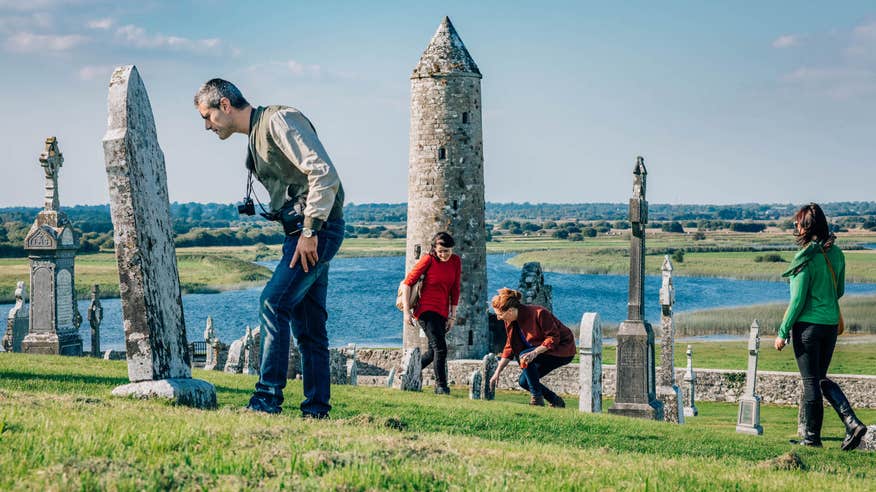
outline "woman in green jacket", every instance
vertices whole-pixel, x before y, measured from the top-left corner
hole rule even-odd
[[[782,350],[791,336],[795,357],[802,377],[804,393],[801,405],[804,427],[802,439],[794,442],[801,445],[818,447],[822,445],[820,436],[823,418],[822,395],[833,406],[846,428],[846,436],[841,445],[842,450],[852,450],[858,446],[867,429],[856,416],[840,387],[826,376],[835,346],[841,318],[838,301],[844,291],[845,260],[842,251],[833,244],[835,237],[830,233],[826,217],[818,204],[811,203],[798,210],[794,217],[796,243],[802,247],[783,276],[790,277],[791,299],[775,341],[775,349]]]

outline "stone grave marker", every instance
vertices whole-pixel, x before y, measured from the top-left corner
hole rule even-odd
[[[260,333],[260,327],[253,331],[249,325],[246,325],[246,332],[243,347],[244,360],[242,374],[259,375],[259,357],[257,351],[257,346],[256,333]]]
[[[215,388],[210,383],[192,378],[172,229],[166,179],[164,156],[159,144],[148,94],[135,66],[128,65],[116,68],[111,77],[108,100],[108,129],[103,141],[120,284],[121,301],[130,384],[113,389],[113,395],[146,398],[153,397],[166,398],[180,404],[204,408],[216,407]]]
[[[661,364],[657,374],[658,384],[656,393],[663,406],[663,421],[684,424],[683,401],[681,391],[675,380],[674,353],[674,327],[672,313],[675,300],[675,292],[672,277],[673,268],[669,256],[665,255],[662,267],[662,284],[659,293],[659,297],[661,308],[661,327],[662,331],[661,344]]]
[[[687,361],[687,365],[683,379],[686,390],[686,404],[684,408],[684,416],[687,417],[698,416],[698,410],[695,404],[695,395],[696,377],[692,362],[692,348],[689,344],[686,351]]]
[[[23,281],[18,281],[14,292],[15,302],[7,317],[7,328],[3,338],[2,344],[5,351],[10,352],[22,352],[21,344],[29,329],[29,318],[27,306],[25,305],[26,289]]]
[[[303,374],[302,371],[302,362],[301,355],[293,338],[290,337],[289,363],[288,368],[287,379],[295,379]]]
[[[212,317],[208,315],[205,326],[204,337],[206,348],[206,356],[204,366],[204,370],[215,370],[218,364],[219,350],[218,340],[216,337]]]
[[[489,381],[495,372],[498,365],[498,360],[495,354],[489,353],[482,358],[482,368],[481,389],[480,394],[482,399],[487,400],[494,400],[495,396],[495,389],[490,386]]]
[[[401,365],[402,373],[393,386],[404,391],[421,391],[422,387],[421,368],[421,356],[419,346],[414,348],[405,350]]]
[[[395,386],[395,382],[397,370],[395,367],[394,367],[389,370],[387,378],[386,386],[389,388],[394,388]]]
[[[483,380],[484,378],[480,370],[475,370],[470,374],[470,379],[469,398],[473,400],[477,400],[481,399],[482,394],[481,393],[483,386]]]
[[[630,266],[629,283],[628,319],[620,324],[617,335],[616,398],[608,413],[640,418],[663,420],[663,407],[661,402],[656,399],[655,384],[654,337],[652,327],[644,318],[644,297],[645,229],[648,219],[648,205],[646,199],[646,179],[647,173],[643,157],[638,157],[634,171],[633,193],[629,203],[629,218],[631,225]]]
[[[757,366],[760,340],[759,333],[760,329],[757,320],[754,320],[750,328],[750,334],[748,347],[749,357],[744,394],[740,398],[736,431],[740,433],[759,435],[763,435],[763,429],[760,423],[760,397],[755,394],[756,390]]]
[[[601,319],[598,313],[589,312],[583,314],[580,325],[579,342],[579,385],[580,389],[579,402],[579,411],[590,413],[602,413],[602,326]]]
[[[98,284],[93,284],[91,292],[92,299],[88,309],[87,315],[91,331],[91,356],[97,358],[101,357],[100,342],[100,327],[103,317],[103,309],[100,302],[100,288]]]

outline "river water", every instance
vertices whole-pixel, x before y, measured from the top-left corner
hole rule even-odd
[[[404,274],[404,257],[397,256],[368,258],[335,258],[331,263],[328,299],[328,329],[331,346],[340,346],[351,342],[372,347],[401,345],[401,313],[394,307],[396,289]],[[597,311],[605,322],[616,323],[625,319],[629,277],[622,275],[559,274],[547,272],[544,280],[553,287],[554,313],[566,324],[577,325],[583,312]],[[676,301],[674,312],[787,301],[789,288],[785,282],[754,281],[719,278],[675,277]],[[213,294],[190,294],[182,297],[189,341],[202,340],[207,315],[212,316],[216,333],[226,344],[243,335],[245,325],[257,326],[258,319],[257,308],[261,287]],[[104,319],[101,328],[101,349],[123,349],[124,340],[119,299],[103,299]],[[519,269],[505,262],[511,256],[489,255],[488,260],[489,298],[498,288],[506,286],[516,288],[519,280]],[[646,317],[653,322],[659,320],[658,294],[660,286],[660,276],[646,276]],[[847,295],[876,293],[876,284],[846,284]],[[85,351],[90,349],[90,329],[86,319],[80,329]],[[79,310],[85,317],[90,301],[79,301]],[[2,304],[0,310],[4,319],[12,305]],[[275,262],[264,264],[272,268]]]

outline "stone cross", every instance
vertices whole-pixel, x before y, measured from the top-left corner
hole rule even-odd
[[[657,398],[662,402],[664,409],[664,421],[675,423],[684,423],[683,400],[680,388],[676,384],[674,362],[674,327],[672,313],[675,300],[675,291],[672,279],[672,264],[668,255],[665,255],[662,267],[662,284],[659,293],[659,297],[661,308],[661,327],[662,331],[661,344],[661,363],[658,375]]]
[[[48,137],[45,143],[45,149],[40,155],[39,160],[45,172],[46,181],[45,190],[44,210],[49,211],[58,211],[60,207],[59,203],[58,188],[58,176],[60,168],[63,164],[63,155],[59,150],[56,137]]]
[[[395,389],[400,389],[404,391],[421,391],[422,387],[421,366],[421,356],[419,346],[406,350],[402,360],[402,372],[398,380],[394,385]]]
[[[523,295],[522,303],[538,305],[553,311],[552,302],[552,290],[551,286],[546,284],[542,268],[540,262],[526,262],[521,270],[521,274],[518,289]]]
[[[754,320],[750,328],[750,334],[748,348],[749,355],[748,368],[746,376],[746,384],[744,394],[740,397],[737,423],[736,428],[736,432],[756,435],[762,435],[763,429],[760,423],[760,397],[755,395],[756,389],[757,367],[760,340],[759,333],[760,329],[757,320]]]
[[[580,324],[579,345],[579,385],[580,389],[579,408],[580,412],[595,413],[602,413],[602,326],[601,319],[598,313],[589,312],[583,314]]]
[[[481,399],[482,396],[481,391],[483,387],[483,379],[485,379],[480,370],[475,370],[470,374],[470,378],[469,399],[476,400]]]
[[[101,357],[100,342],[100,327],[103,317],[103,309],[100,300],[100,288],[98,284],[93,284],[91,292],[92,299],[87,312],[88,319],[91,330],[91,357]]]
[[[687,404],[684,408],[684,417],[698,416],[698,410],[695,404],[695,393],[696,377],[692,362],[692,348],[689,344],[686,351],[687,361],[687,365],[683,379],[684,384],[687,389]]]
[[[208,315],[205,326],[204,336],[205,342],[210,343],[215,337],[215,332],[212,317]]]
[[[82,320],[75,297],[75,252],[78,248],[78,239],[67,216],[60,209],[57,186],[59,169],[63,161],[56,137],[48,137],[45,148],[39,159],[46,176],[45,209],[39,212],[24,241],[24,248],[28,254],[30,266],[30,285],[29,328],[28,333],[22,341],[21,351],[27,353],[73,355],[79,357],[82,353],[82,340],[78,332]]]
[[[146,89],[135,66],[128,65],[116,68],[111,76],[108,100],[108,129],[103,141],[120,284],[122,310],[130,384],[112,390],[115,396],[152,397],[165,398],[188,406],[212,408],[216,406],[215,388],[211,383],[191,378],[191,362],[187,341],[174,243],[163,152],[159,145],[151,107]]]
[[[654,335],[650,324],[644,318],[644,281],[645,229],[648,219],[648,205],[645,198],[647,173],[643,157],[638,157],[634,171],[633,195],[629,203],[629,217],[631,225],[630,263],[629,286],[628,319],[620,324],[617,336],[616,397],[614,404],[609,410],[610,413],[640,418],[663,420],[663,404],[656,399],[655,382]]]
[[[494,400],[495,396],[495,388],[491,387],[489,381],[495,372],[498,365],[498,360],[495,354],[489,353],[482,358],[482,367],[481,372],[482,372],[480,396],[485,400]]]
[[[15,302],[7,317],[7,328],[2,340],[2,344],[5,351],[10,352],[22,352],[21,344],[24,337],[28,334],[29,324],[29,320],[28,311],[25,305],[26,289],[23,281],[18,281],[14,292]]]
[[[218,363],[218,346],[213,323],[212,316],[207,316],[204,334],[204,338],[206,346],[206,357],[204,365],[204,370],[215,370]]]

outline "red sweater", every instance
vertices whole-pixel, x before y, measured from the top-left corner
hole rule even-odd
[[[521,305],[518,309],[518,319],[511,323],[506,323],[506,343],[500,358],[510,359],[526,348],[520,336],[520,330],[529,344],[535,347],[541,345],[548,349],[546,354],[557,357],[565,357],[574,356],[576,349],[574,336],[571,330],[560,322],[549,310],[537,305]]]
[[[411,286],[425,273],[418,304],[414,314],[415,319],[426,311],[432,311],[446,318],[449,313],[449,306],[458,304],[460,291],[461,261],[459,257],[454,254],[445,263],[429,254],[423,255],[406,277],[404,283]]]

